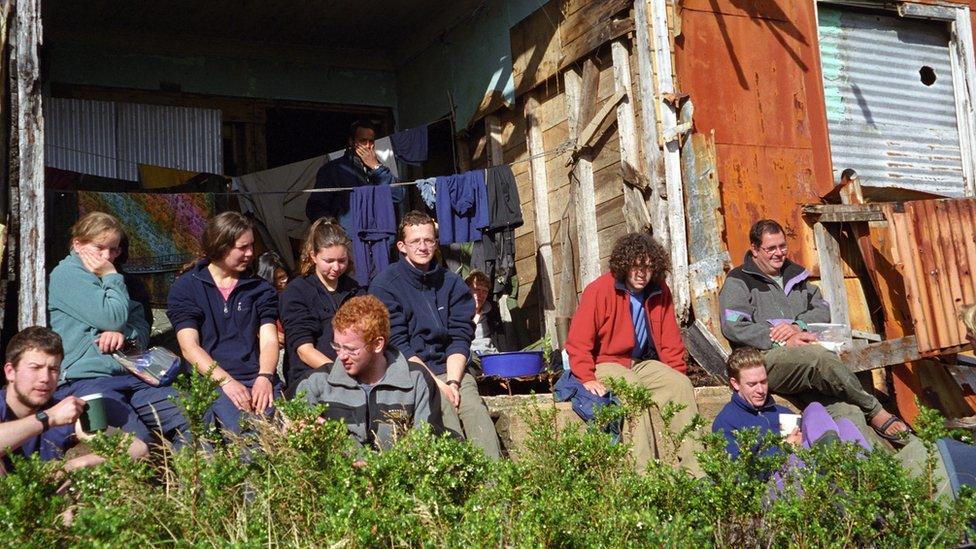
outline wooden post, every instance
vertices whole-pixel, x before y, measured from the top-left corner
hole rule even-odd
[[[534,229],[537,248],[537,280],[540,290],[540,304],[542,309],[545,332],[553,341],[557,341],[555,317],[555,302],[553,292],[553,258],[549,212],[548,183],[546,171],[546,159],[540,154],[544,151],[542,129],[535,113],[539,105],[535,91],[526,95],[525,110],[527,151],[530,158],[530,174],[533,186],[534,214],[535,225]]]
[[[617,127],[621,161],[624,173],[642,174],[637,137],[636,120],[633,102],[633,94],[630,69],[630,58],[626,42],[622,38],[612,41],[612,52],[615,92],[624,95],[625,99],[617,106]],[[623,181],[624,205],[624,217],[629,232],[640,231],[650,223],[651,219],[641,188],[636,181],[630,183]]]
[[[19,175],[20,238],[19,325],[20,329],[33,325],[46,325],[45,251],[44,240],[44,172],[43,161],[44,139],[38,47],[42,40],[40,9],[40,0],[20,0],[16,6],[17,108]]]
[[[667,192],[664,183],[664,169],[663,156],[660,150],[657,123],[658,116],[656,111],[657,99],[654,86],[654,72],[651,57],[652,47],[651,42],[648,0],[634,0],[634,13],[635,37],[637,53],[638,91],[641,101],[641,136],[644,165],[650,184],[648,203],[651,223],[654,235],[665,247],[669,246],[668,206],[665,199]]]
[[[575,212],[580,284],[584,287],[600,276],[598,230],[596,215],[595,192],[593,177],[593,153],[587,150],[576,161],[570,174],[571,196]],[[564,75],[566,107],[571,139],[579,146],[580,131],[589,124],[596,111],[599,77],[599,71],[591,57],[584,62],[582,78],[572,69],[565,71]]]
[[[824,224],[818,221],[814,223],[814,230],[815,244],[819,253],[821,289],[824,298],[829,304],[831,316],[831,322],[850,325],[849,311],[843,269],[841,262],[840,246],[836,237],[829,232]]]
[[[658,98],[655,102],[659,110],[662,122],[664,171],[667,193],[667,214],[672,264],[671,289],[674,295],[675,313],[679,322],[687,321],[690,302],[690,292],[688,278],[688,258],[683,185],[681,176],[680,143],[680,135],[677,131],[677,105],[666,104],[663,100],[664,95],[676,92],[672,72],[671,39],[667,15],[667,8],[665,0],[652,0],[649,14],[653,32],[652,36],[653,54],[655,62]]]

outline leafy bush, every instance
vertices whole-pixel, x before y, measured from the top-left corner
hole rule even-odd
[[[598,428],[559,427],[554,410],[524,409],[530,428],[526,445],[516,460],[490,461],[475,447],[426,430],[411,430],[390,450],[381,454],[361,451],[349,441],[343,424],[315,421],[322,411],[297,400],[279,405],[279,421],[259,423],[252,435],[229,441],[190,445],[178,452],[159,450],[150,461],[134,462],[125,453],[126,437],[98,437],[92,446],[108,460],[100,466],[65,474],[54,463],[17,459],[15,473],[0,478],[0,521],[5,545],[21,547],[77,545],[272,546],[559,546],[776,546],[811,547],[952,545],[959,542],[976,514],[976,500],[967,494],[957,501],[937,500],[930,466],[922,476],[911,476],[890,454],[837,444],[796,451],[796,461],[779,452],[730,460],[722,436],[706,435],[700,462],[707,476],[701,480],[657,462],[641,473],[629,462],[627,449]],[[185,389],[195,437],[208,437],[199,412],[214,394],[202,376],[192,376]],[[640,391],[620,386],[626,407],[602,412],[601,421],[643,413],[655,404]],[[744,432],[739,443],[744,447],[781,445],[777,439],[759,440],[757,431]],[[940,436],[933,416],[925,435]]]

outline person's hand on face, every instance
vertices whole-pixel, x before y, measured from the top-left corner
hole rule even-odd
[[[112,273],[117,273],[116,269],[109,256],[99,252],[89,244],[84,244],[77,249],[78,256],[86,270],[91,272],[100,278]]]
[[[372,170],[379,166],[380,163],[378,159],[372,144],[369,145],[357,144],[355,148],[355,152],[363,162],[366,167]]]

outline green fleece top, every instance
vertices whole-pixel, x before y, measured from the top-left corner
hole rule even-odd
[[[109,354],[101,354],[95,342],[96,337],[104,331],[122,332],[126,339],[135,339],[143,346],[148,344],[150,328],[144,316],[141,304],[130,299],[122,275],[117,273],[108,274],[100,278],[85,268],[76,253],[73,251],[52,270],[49,279],[48,309],[51,327],[63,340],[65,356],[62,362],[59,385],[71,380],[123,374],[127,371]]]

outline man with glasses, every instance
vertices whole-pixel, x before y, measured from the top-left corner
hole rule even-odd
[[[676,319],[671,294],[664,280],[670,268],[669,253],[647,233],[632,233],[623,236],[614,244],[609,261],[610,272],[599,277],[584,289],[580,303],[573,317],[565,347],[569,356],[571,372],[587,391],[599,396],[607,394],[606,379],[617,378],[649,388],[661,409],[670,401],[683,408],[671,419],[670,432],[676,435],[690,425],[698,411],[692,384],[686,375],[685,350]],[[655,457],[655,439],[661,436],[655,432],[650,414],[646,412],[623,430],[625,440],[631,443],[635,464],[642,469]],[[702,475],[695,453],[702,447],[690,433],[676,451],[680,465],[696,476]]]
[[[402,353],[387,344],[390,338],[390,320],[385,306],[376,297],[369,295],[351,298],[339,308],[332,322],[334,337],[331,345],[338,357],[327,371],[318,371],[301,382],[298,387],[310,404],[328,403],[324,417],[345,422],[350,436],[361,446],[380,450],[389,448],[402,433],[403,428],[430,424],[436,433],[442,432],[441,400],[433,381],[419,365],[408,362]]]
[[[743,264],[730,272],[720,293],[720,305],[722,312],[722,331],[733,347],[753,347],[763,351],[770,392],[796,396],[802,401],[827,403],[829,411],[840,414],[846,405],[856,405],[879,435],[890,440],[897,440],[897,435],[909,429],[903,422],[883,408],[877,398],[863,389],[856,377],[840,360],[837,354],[815,343],[817,336],[807,331],[808,323],[830,323],[830,310],[818,287],[809,282],[810,272],[787,259],[787,240],[782,226],[774,220],[764,219],[755,223],[750,230],[750,250],[746,253]]]
[[[426,214],[416,210],[406,214],[399,225],[397,247],[401,255],[400,260],[388,267],[373,279],[369,291],[385,303],[389,309],[391,326],[390,342],[411,361],[426,367],[433,377],[444,400],[444,424],[447,429],[465,437],[492,459],[501,457],[500,445],[495,428],[472,375],[466,371],[474,331],[473,318],[475,310],[474,301],[464,281],[436,260],[437,234],[433,220]]]

